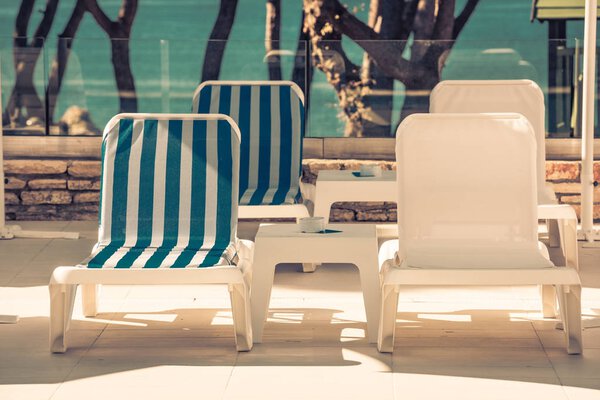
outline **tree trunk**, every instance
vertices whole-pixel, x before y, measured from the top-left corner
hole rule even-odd
[[[11,127],[17,127],[26,125],[26,119],[37,118],[36,125],[42,125],[45,119],[44,106],[35,88],[33,78],[34,72],[40,53],[40,49],[26,47],[15,49],[14,53],[16,68],[15,82],[6,106],[6,120],[10,122]]]
[[[222,61],[225,49],[235,17],[238,0],[221,0],[219,12],[211,33],[205,52],[201,77],[201,81],[212,80],[217,80],[219,77]]]
[[[111,39],[112,60],[113,68],[116,80],[116,83],[119,95],[119,100],[120,112],[137,112],[138,108],[137,98],[134,78],[130,66],[130,57],[129,39]]]
[[[309,38],[304,29],[304,12],[302,12],[298,42],[295,56],[294,67],[292,73],[292,81],[299,85],[305,96],[305,108],[308,109],[310,86],[312,79],[313,67],[310,61],[310,56],[309,52],[310,46],[308,42]]]
[[[118,17],[116,21],[111,21],[98,4],[96,0],[83,0],[86,5],[87,11],[90,12],[98,24],[107,34],[111,41],[111,57],[119,98],[120,112],[137,112],[137,98],[135,86],[135,82],[131,68],[130,57],[130,49],[129,45],[131,30],[138,6],[138,0],[123,0]]]
[[[311,40],[315,48],[315,40],[312,36],[330,32],[334,32],[341,38],[342,33],[354,41],[366,52],[383,74],[404,83],[409,95],[406,99],[402,113],[402,118],[414,112],[428,112],[429,92],[440,79],[442,70],[456,38],[480,0],[468,0],[458,17],[454,18],[455,0],[419,0],[418,7],[414,0],[403,2],[402,22],[395,28],[400,30],[400,36],[406,40],[412,30],[415,40],[411,49],[411,60],[402,57],[405,42],[385,41],[382,34],[360,20],[346,9],[338,0],[304,0],[304,10],[311,19],[304,25],[311,34]],[[339,89],[345,89],[348,80],[342,81],[342,88],[338,87],[340,79],[331,79],[328,75],[328,79],[335,89],[345,114],[359,121],[366,118],[352,113],[352,109],[348,110],[348,105],[360,105],[356,109],[359,115],[366,107],[362,99],[364,95],[362,90],[348,103]],[[393,6],[393,1],[380,0],[384,5]],[[356,123],[352,122],[350,130],[355,129]],[[382,16],[387,16],[388,12],[382,12]]]
[[[440,80],[440,76],[438,75],[436,70],[429,70],[422,79],[404,82],[405,90],[405,97],[400,116],[400,121],[401,121],[408,116],[415,113],[429,113],[429,104],[430,92]]]
[[[6,106],[5,115],[11,126],[24,126],[26,117],[32,123],[39,126],[45,123],[45,108],[35,88],[34,81],[34,72],[45,41],[50,30],[57,10],[58,0],[47,0],[43,16],[29,44],[27,40],[27,31],[35,0],[23,0],[20,7],[15,23],[15,28],[13,44],[13,50],[15,73],[15,82]]]
[[[266,5],[266,23],[265,40],[266,60],[268,64],[269,80],[282,80],[281,60],[280,55],[276,53],[280,50],[280,38],[281,16],[281,4],[280,0],[267,0]]]
[[[363,80],[367,82],[369,90],[364,96],[363,101],[365,105],[366,114],[364,119],[363,136],[370,137],[384,137],[393,136],[392,127],[393,95],[394,79],[383,72],[373,61],[369,54],[365,53],[363,64]],[[406,40],[409,35],[403,35],[402,27],[408,24],[404,19],[405,15],[404,11],[405,3],[392,0],[372,0],[369,15],[369,25],[374,31],[379,33],[382,40]]]
[[[57,54],[52,63],[48,81],[48,87],[46,93],[46,99],[48,107],[48,119],[50,124],[53,121],[58,95],[61,89],[66,68],[70,54],[73,41],[84,15],[86,10],[85,5],[83,0],[78,0],[69,20],[66,25],[62,33],[58,36],[57,47]]]
[[[360,67],[351,62],[343,49],[341,41],[341,33],[331,25],[329,16],[323,12],[320,1],[304,0],[304,10],[305,14],[304,25],[305,31],[310,39],[312,61],[315,67],[322,71],[335,90],[338,98],[339,105],[346,119],[345,136],[357,137],[362,136],[362,110],[364,106],[361,101],[364,88],[360,74]]]
[[[401,113],[401,120],[414,113],[428,113],[430,92],[440,80],[442,71],[446,60],[453,45],[454,20],[455,0],[422,0],[416,15],[414,28],[415,40],[411,49],[411,63],[423,66],[423,73],[416,79],[404,81],[406,91],[405,98]],[[431,40],[422,40],[429,37]]]

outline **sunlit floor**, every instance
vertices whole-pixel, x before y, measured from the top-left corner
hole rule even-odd
[[[282,265],[277,270],[264,341],[247,354],[235,352],[228,295],[225,286],[161,287],[103,287],[98,317],[83,318],[78,300],[69,337],[70,349],[65,355],[50,355],[47,345],[49,307],[47,285],[53,267],[79,261],[86,257],[97,235],[95,222],[21,223],[28,229],[79,230],[84,237],[78,241],[21,239],[0,242],[0,314],[19,314],[18,324],[0,325],[0,399],[261,399],[600,399],[600,328],[585,329],[583,356],[567,356],[561,331],[555,330],[555,321],[541,318],[537,287],[451,288],[410,289],[400,295],[395,354],[381,354],[365,340],[366,324],[357,270],[349,265],[325,265],[312,274],[302,274],[296,265]],[[600,317],[600,249],[581,248],[580,252],[584,318]],[[251,235],[252,228],[244,225],[242,231]]]

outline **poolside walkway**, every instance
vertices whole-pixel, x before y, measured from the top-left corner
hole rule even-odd
[[[78,295],[67,354],[53,355],[48,352],[48,323],[49,305],[47,285],[53,267],[76,262],[86,257],[96,238],[96,222],[40,222],[20,224],[25,228],[78,230],[84,237],[78,241],[23,239],[0,242],[0,314],[20,314],[20,321],[13,325],[0,325],[0,399],[78,399],[262,399],[462,399],[600,399],[600,328],[584,330],[584,356],[567,356],[561,331],[554,330],[555,322],[541,318],[537,287],[510,287],[449,289],[445,288],[411,289],[400,295],[395,354],[381,354],[365,340],[366,323],[357,270],[349,265],[325,265],[312,274],[302,274],[297,265],[282,265],[277,270],[264,341],[247,354],[235,352],[228,294],[224,286],[184,287],[103,287],[97,318],[83,318]],[[600,249],[580,248],[584,318],[600,317]],[[243,224],[241,236],[253,236],[253,227]]]

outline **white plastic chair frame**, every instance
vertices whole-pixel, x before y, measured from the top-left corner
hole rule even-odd
[[[299,177],[299,185],[303,203],[297,204],[263,205],[240,205],[238,209],[238,217],[241,219],[278,219],[293,218],[297,221],[298,219],[311,216],[305,202],[309,201],[314,204],[315,185],[303,182]],[[271,81],[219,80],[209,80],[201,83],[196,89],[193,95],[193,112],[198,108],[199,93],[205,86],[232,85],[257,85],[280,86],[290,86],[291,90],[297,95],[303,106],[305,101],[302,91],[298,85],[291,81]],[[307,265],[305,269],[307,272],[315,269]]]
[[[236,347],[238,351],[249,351],[253,344],[251,324],[249,291],[254,244],[250,241],[237,239],[236,247],[239,259],[236,265],[223,265],[199,268],[114,269],[116,268],[100,269],[71,266],[62,266],[55,269],[49,282],[50,302],[50,348],[53,353],[64,353],[67,349],[67,342],[66,338],[72,315],[77,287],[82,285],[83,314],[87,317],[96,316],[100,284],[117,285],[185,285],[208,284],[227,284],[231,300]],[[217,121],[225,120],[232,126],[239,147],[240,134],[236,124],[228,116],[215,114],[208,115],[192,114],[118,114],[108,123],[104,133],[105,138],[110,127],[116,120],[124,118],[143,118]],[[233,164],[238,165],[234,155]]]
[[[530,123],[521,114],[415,114],[405,119],[397,130],[396,149],[398,193],[398,218],[399,240],[385,242],[380,250],[379,259],[382,278],[382,297],[378,344],[379,352],[392,352],[399,292],[403,285],[553,285],[556,289],[568,354],[582,353],[581,326],[581,283],[575,265],[555,266],[549,261],[547,249],[537,242],[537,214],[535,166],[535,141]],[[506,166],[503,154],[512,154],[514,162]],[[442,178],[439,174],[440,170],[446,171]]]
[[[566,259],[569,264],[578,264],[577,236],[577,215],[571,206],[563,204],[558,204],[552,185],[545,181],[545,108],[543,92],[537,84],[530,80],[448,80],[440,82],[431,92],[430,113],[462,113],[513,112],[522,114],[528,119],[534,129],[537,145],[536,160],[538,192],[538,218],[546,220],[549,232],[550,246],[555,247],[560,246]],[[552,312],[548,308],[545,317],[552,317]]]

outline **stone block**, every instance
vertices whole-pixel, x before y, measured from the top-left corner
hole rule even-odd
[[[388,213],[388,222],[397,222],[397,211],[395,208],[393,209],[388,210],[387,215]]]
[[[546,161],[546,179],[551,181],[556,180],[578,180],[580,173],[580,163],[577,161]]]
[[[5,189],[22,189],[26,186],[27,182],[24,180],[14,177],[10,176],[6,176],[8,177],[5,177]]]
[[[101,161],[73,161],[68,168],[68,174],[73,177],[80,178],[96,178],[100,176],[101,172]]]
[[[63,190],[40,190],[38,191],[23,191],[21,194],[21,200],[24,205],[54,204],[70,204],[72,200],[71,194],[67,191]]]
[[[69,206],[64,206],[58,211],[58,215],[61,219],[66,220],[97,220],[98,216],[98,204],[74,204]]]
[[[77,191],[86,190],[100,190],[100,181],[96,180],[87,180],[71,179],[67,181],[67,186],[69,190]]]
[[[394,207],[393,203],[375,202],[345,202],[341,203],[334,203],[334,207],[344,208],[348,209],[364,211],[369,211],[373,210],[375,211],[380,210],[384,210],[389,207],[393,206]],[[389,206],[385,204],[391,204]]]
[[[40,189],[66,189],[66,179],[36,179],[28,181],[28,187],[35,190]]]
[[[388,217],[386,211],[381,209],[372,209],[368,210],[360,210],[356,212],[356,220],[363,222],[384,222],[388,220]]]
[[[67,172],[67,162],[60,160],[5,160],[4,162],[5,174],[22,174],[26,175],[33,174],[61,174]]]
[[[577,193],[577,194],[581,193],[581,184],[577,182],[564,182],[560,183],[553,183],[553,188],[556,194],[557,193]]]
[[[73,197],[73,202],[76,203],[98,203],[99,201],[99,192],[83,192],[79,193],[75,193]]]
[[[581,202],[581,196],[579,195],[563,195],[565,196],[560,196],[559,201],[560,199],[560,203],[569,204],[580,204]]]
[[[5,204],[8,205],[16,205],[20,204],[20,200],[17,194],[15,193],[9,192],[5,192],[4,194]]]
[[[57,215],[57,205],[36,205],[34,206],[17,206],[15,209],[11,210],[16,220],[24,220],[41,221],[56,220],[60,219]]]
[[[332,209],[330,213],[330,221],[337,222],[350,222],[355,220],[355,214],[353,211],[346,209]]]

